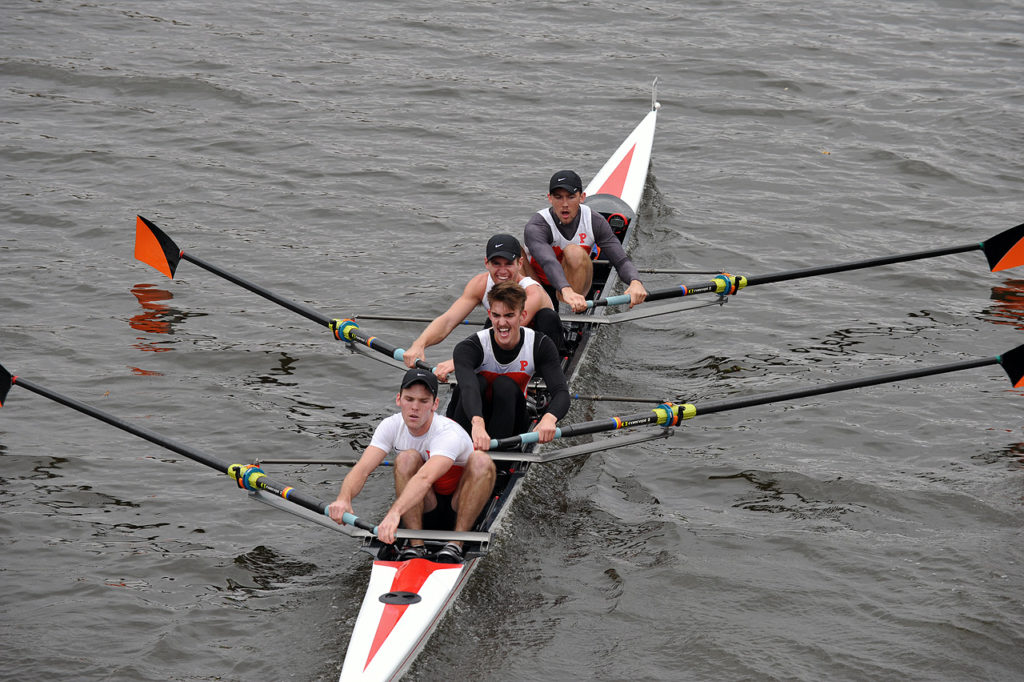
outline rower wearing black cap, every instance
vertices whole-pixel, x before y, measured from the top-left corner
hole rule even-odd
[[[475,449],[466,431],[454,421],[438,413],[438,382],[433,373],[416,368],[405,372],[396,400],[401,412],[386,418],[378,425],[368,447],[343,480],[338,497],[327,507],[330,517],[341,524],[344,512],[354,513],[352,502],[362,489],[371,472],[393,453],[396,500],[378,525],[378,538],[385,543],[394,543],[399,524],[408,529],[428,528],[461,531],[469,531],[489,498],[496,476],[495,464],[485,452]],[[462,563],[461,542],[448,542],[435,556],[438,562]],[[399,553],[401,560],[425,557],[423,542],[415,539]]]
[[[527,293],[525,324],[550,337],[561,355],[564,345],[563,328],[549,296],[536,280],[523,276],[521,269],[523,262],[521,245],[514,236],[507,234],[496,234],[488,240],[485,253],[485,272],[479,273],[469,280],[459,298],[443,313],[432,321],[404,353],[403,360],[407,366],[414,367],[417,360],[425,360],[425,349],[443,341],[479,304],[489,311],[487,296],[494,284],[506,281],[518,282]],[[435,372],[443,382],[454,367],[450,360],[438,364]]]
[[[604,216],[582,203],[586,198],[580,178],[574,171],[565,170],[554,173],[549,182],[548,200],[551,206],[540,210],[531,217],[524,228],[524,239],[528,261],[523,265],[526,275],[538,280],[576,313],[587,310],[585,296],[591,287],[593,276],[592,257],[599,255],[610,262],[624,282],[629,283],[625,293],[630,296],[630,307],[643,302],[647,295],[638,273]]]

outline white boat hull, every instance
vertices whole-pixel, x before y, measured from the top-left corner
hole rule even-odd
[[[369,583],[349,645],[340,678],[341,682],[352,680],[369,681],[396,679],[402,675],[425,643],[434,625],[458,594],[475,560],[459,565],[436,563],[423,558],[406,561],[374,561]]]

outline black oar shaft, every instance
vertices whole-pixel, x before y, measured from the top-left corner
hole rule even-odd
[[[977,243],[941,248],[905,254],[895,255],[844,263],[798,269],[762,275],[756,275],[747,278],[747,286],[771,283],[867,268],[961,253],[981,249],[983,244]]]
[[[788,391],[782,391],[757,395],[746,398],[729,399],[695,406],[697,416],[788,400],[794,400],[814,396],[888,383],[986,366],[1000,363],[997,357],[990,357],[959,362],[837,382],[826,385]]]
[[[109,413],[57,392],[53,391],[21,377],[16,377],[14,384],[61,404],[111,425],[226,474],[231,475],[231,464],[151,430],[138,426]],[[276,481],[264,475],[259,478],[257,484],[260,489],[281,497],[312,511],[321,514],[325,514],[328,504],[291,486]],[[367,530],[373,530],[373,525],[365,522],[354,524]]]
[[[689,419],[696,416],[789,400],[793,400],[853,389],[982,367],[995,364],[1001,365],[1014,387],[1024,388],[1024,344],[995,357],[981,358],[843,381],[801,389],[762,394],[749,397],[725,400],[699,405],[688,404],[674,405],[666,403],[659,405],[651,411],[624,417],[615,417],[556,428],[555,439],[651,424],[676,425],[680,420]],[[511,448],[523,443],[538,443],[539,435],[536,431],[491,441],[491,450]]]
[[[376,337],[366,334],[356,327],[350,334],[353,340],[381,353],[387,355],[400,362],[403,361],[405,349],[400,348],[387,343]],[[433,372],[434,367],[421,360],[416,360],[415,367]]]
[[[230,272],[190,254],[182,251],[181,258],[190,262],[219,276],[305,317],[310,320],[324,326],[330,326],[331,318],[303,304],[279,295],[255,283],[238,276]]]
[[[135,425],[116,416],[60,393],[53,391],[21,377],[17,377],[14,384],[99,420],[215,469],[227,475],[230,464],[146,428]]]

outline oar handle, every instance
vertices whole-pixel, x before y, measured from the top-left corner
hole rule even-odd
[[[693,285],[679,285],[664,289],[649,292],[645,300],[650,301],[709,293],[716,293],[722,295],[735,294],[738,290],[747,286],[747,279],[742,276],[734,276],[727,273],[722,273],[709,281]],[[586,302],[588,308],[628,304],[632,300],[628,294],[623,294]]]
[[[667,403],[663,403],[650,410],[642,413],[620,417],[613,417],[568,425],[556,428],[554,439],[565,438],[650,424],[662,424],[673,425],[677,423],[680,407]],[[530,444],[539,442],[539,433],[535,431],[504,438],[491,440],[490,449],[509,448],[524,444]]]
[[[361,519],[353,514],[346,512],[342,516],[344,524],[352,525],[358,528],[369,531],[372,534],[376,536],[378,533],[378,527]],[[324,513],[327,514],[326,508]]]

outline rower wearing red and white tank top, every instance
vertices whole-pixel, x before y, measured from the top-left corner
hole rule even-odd
[[[591,253],[595,244],[601,257],[608,260],[616,270],[621,280],[629,284],[625,292],[630,296],[630,307],[643,302],[647,295],[638,273],[604,216],[582,204],[586,197],[579,177],[573,170],[556,172],[550,179],[548,198],[550,206],[535,213],[526,224],[524,231],[525,249],[528,257],[523,269],[526,275],[552,287],[559,299],[571,307],[575,313],[587,310],[585,295],[589,292],[593,277]]]
[[[525,306],[526,318],[525,324],[549,336],[561,353],[564,345],[564,333],[560,319],[548,294],[538,281],[522,274],[522,249],[518,240],[510,234],[496,234],[489,239],[486,246],[484,266],[485,270],[470,279],[459,298],[443,313],[433,320],[404,353],[403,360],[407,366],[414,367],[417,360],[425,360],[426,349],[443,341],[479,304],[489,311],[488,295],[494,285],[506,281],[518,282],[528,294]],[[453,367],[450,359],[437,364],[435,373],[441,381],[446,381]]]
[[[525,295],[522,286],[510,281],[496,284],[488,294],[490,305],[489,316],[492,326],[473,335],[458,344],[453,351],[454,369],[458,384],[458,399],[450,403],[448,416],[460,423],[471,435],[474,447],[481,450],[489,449],[491,438],[503,438],[523,433],[530,423],[526,406],[526,387],[536,373],[543,378],[551,398],[535,429],[539,435],[539,442],[548,442],[554,438],[556,423],[569,411],[570,399],[567,384],[554,343],[545,335],[523,327]]]

